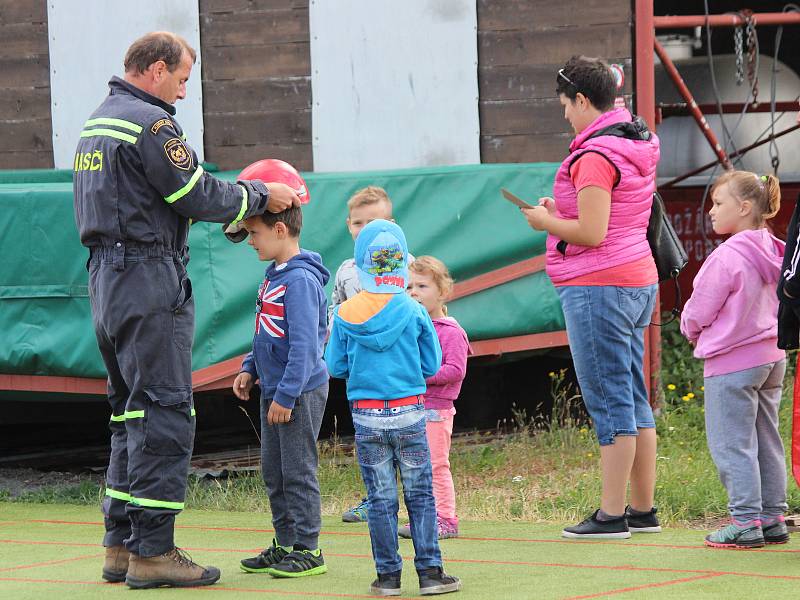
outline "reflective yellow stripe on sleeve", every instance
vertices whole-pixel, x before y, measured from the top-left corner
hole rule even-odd
[[[240,187],[243,193],[242,202],[239,212],[235,218],[230,225],[235,225],[241,221],[248,208],[248,198],[249,198],[247,190],[245,187],[240,185]]]
[[[116,130],[108,129],[100,129],[90,129],[82,131],[80,135],[81,138],[104,136],[106,137],[110,137],[134,144],[137,142],[137,137]]]
[[[95,119],[91,119],[85,122],[84,127],[89,127],[97,125],[109,125],[127,129],[136,133],[141,133],[143,128],[136,124],[125,120],[114,118],[97,118]]]
[[[198,167],[188,182],[181,188],[169,196],[165,197],[165,201],[171,204],[178,200],[190,192],[194,187],[204,172],[203,166],[198,166]]]

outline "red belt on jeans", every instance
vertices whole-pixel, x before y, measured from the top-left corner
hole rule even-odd
[[[358,399],[353,401],[353,408],[362,409],[368,408],[371,409],[377,409],[392,408],[420,404],[424,404],[424,399],[422,395],[415,395],[407,397],[389,400],[367,399]]]

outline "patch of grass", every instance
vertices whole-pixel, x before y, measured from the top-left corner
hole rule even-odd
[[[104,490],[98,482],[90,480],[84,480],[74,484],[45,486],[35,490],[24,492],[12,500],[8,492],[0,492],[0,500],[11,500],[16,502],[58,504],[99,504]]]
[[[585,542],[560,539],[561,525],[484,521],[461,521],[462,540],[442,540],[441,549],[447,572],[462,579],[463,591],[447,597],[456,600],[554,600],[568,598],[650,598],[660,600],[794,598],[797,594],[797,555],[791,552],[772,552],[769,548],[744,552],[711,551],[704,547],[702,532],[671,528],[658,535],[634,536],[630,539]],[[266,515],[249,512],[187,510],[180,517],[176,539],[200,565],[215,565],[223,571],[220,584],[202,590],[164,589],[133,595],[127,586],[100,584],[103,528],[95,506],[16,504],[0,504],[0,530],[4,539],[0,585],[0,599],[39,600],[52,597],[86,600],[138,600],[140,595],[166,600],[185,600],[189,594],[197,597],[277,599],[367,597],[369,583],[376,577],[366,525],[342,524],[338,518],[324,518],[320,542],[329,570],[324,576],[284,580],[240,571],[238,562],[271,542]],[[411,540],[400,540],[399,547],[403,557],[402,598],[419,597]],[[50,522],[55,514],[63,523]]]

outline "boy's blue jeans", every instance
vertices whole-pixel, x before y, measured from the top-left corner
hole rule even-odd
[[[442,562],[438,543],[436,510],[432,487],[432,477],[430,457],[426,434],[426,423],[421,405],[389,409],[353,409],[357,454],[370,505],[368,520],[373,555],[379,575],[402,570],[402,559],[398,551],[398,492],[396,471],[399,470],[403,485],[404,501],[410,517],[412,538],[415,550],[415,566],[417,570],[440,566]],[[415,412],[420,417],[414,422]]]

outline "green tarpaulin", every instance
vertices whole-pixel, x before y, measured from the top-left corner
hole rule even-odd
[[[372,184],[386,188],[394,203],[394,217],[406,232],[411,252],[416,255],[431,254],[446,262],[457,282],[543,253],[545,235],[531,230],[515,207],[501,198],[499,188],[506,187],[530,201],[551,193],[556,164],[483,165],[342,174],[305,173],[312,200],[305,208],[301,246],[319,252],[332,275],[343,259],[352,255],[353,243],[345,225],[347,199],[358,189]],[[86,377],[106,377],[95,341],[88,299],[86,262],[89,252],[80,245],[73,219],[71,174],[67,171],[0,172],[0,325],[4,342],[0,347],[0,373]],[[197,223],[191,229],[189,270],[195,293],[197,322],[193,368],[201,369],[247,351],[253,334],[255,295],[266,267],[247,244],[232,245],[225,239],[218,224]],[[448,308],[475,340],[563,330],[564,323],[557,295],[543,271],[452,302]],[[223,179],[234,180],[235,172],[219,173]]]

